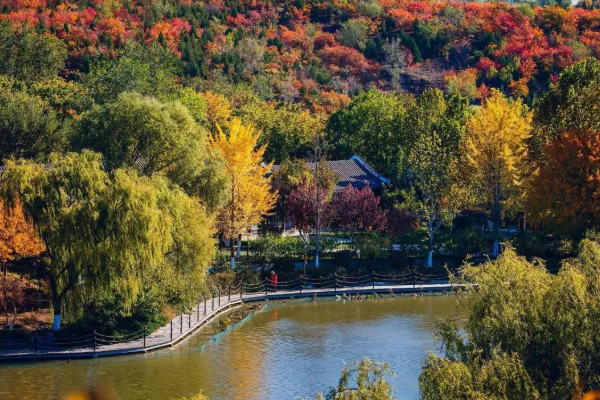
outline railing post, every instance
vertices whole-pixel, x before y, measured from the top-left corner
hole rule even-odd
[[[146,347],[146,329],[144,326],[143,331],[143,346],[145,350]]]
[[[413,287],[416,288],[416,268],[413,272]]]
[[[171,320],[170,325],[170,340],[172,343],[173,339],[173,320]]]
[[[303,276],[301,275],[299,279],[300,279],[300,284],[299,293],[302,293],[303,280]]]
[[[334,293],[338,292],[337,291],[337,275],[338,274],[334,273]]]
[[[192,316],[191,318],[191,313],[188,313],[189,320],[188,323],[188,328],[191,328],[191,322]]]
[[[93,352],[95,356],[96,353],[96,330],[94,330],[93,335]]]
[[[220,288],[218,288],[218,304],[219,308],[221,304],[221,295]]]
[[[240,285],[240,299],[243,299],[244,284],[242,282]]]
[[[35,352],[37,355],[38,351],[38,333],[36,330],[35,335]]]
[[[207,300],[205,296],[203,294],[204,302],[204,316],[208,315],[207,314]]]
[[[231,300],[231,285],[229,285],[228,290],[228,302],[232,301]]]
[[[199,321],[200,305],[201,304],[197,303],[197,321]]]
[[[213,311],[215,307],[215,297],[214,293],[211,293],[212,297],[212,305],[211,307]]]
[[[376,272],[372,271],[372,289],[375,290],[375,273]]]
[[[183,314],[181,314],[180,317],[180,334],[182,334],[183,326]]]
[[[265,289],[265,296],[268,297],[268,286],[266,278],[265,281],[264,285]]]

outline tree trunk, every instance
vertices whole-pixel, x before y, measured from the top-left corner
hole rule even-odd
[[[430,223],[428,228],[429,232],[429,249],[428,253],[427,266],[428,268],[432,268],[433,264],[433,250],[434,236],[433,225]]]
[[[235,238],[232,237],[230,240],[230,244],[231,260],[231,268],[235,268],[235,250],[234,248]]]
[[[494,225],[494,241],[492,253],[493,258],[499,256],[499,242],[500,220],[500,207],[499,196],[497,193],[494,197],[494,211],[493,215]]]
[[[54,314],[54,316],[52,328],[53,331],[57,331],[60,329],[61,323],[62,302],[62,298],[56,297],[55,294],[52,294],[52,302]]]
[[[283,200],[282,203],[282,236],[285,234],[286,230],[286,213],[285,204],[285,200]]]

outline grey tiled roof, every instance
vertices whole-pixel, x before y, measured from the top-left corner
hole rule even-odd
[[[327,165],[336,174],[338,181],[334,191],[338,191],[350,185],[357,188],[361,188],[367,185],[372,189],[378,189],[382,188],[384,184],[390,183],[390,181],[381,175],[357,155],[353,155],[349,160],[342,160],[326,161]],[[307,163],[307,167],[311,170],[315,168],[315,163]],[[279,170],[280,165],[273,165],[272,172]]]

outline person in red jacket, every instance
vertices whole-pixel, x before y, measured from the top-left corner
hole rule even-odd
[[[276,271],[271,271],[270,282],[271,287],[274,292],[276,291],[276,287],[278,282],[278,278],[275,272]]]

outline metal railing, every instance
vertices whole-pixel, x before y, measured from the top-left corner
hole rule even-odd
[[[0,340],[0,360],[48,358],[68,358],[104,356],[148,351],[173,345],[225,310],[244,301],[259,301],[277,296],[324,295],[346,291],[389,292],[395,290],[424,290],[437,288],[441,285],[448,285],[448,274],[425,274],[413,270],[394,274],[383,274],[375,273],[359,276],[346,276],[335,274],[327,277],[315,278],[301,276],[295,279],[278,282],[275,286],[268,278],[256,283],[243,283],[214,291],[207,296],[202,293],[202,299],[186,313],[177,316],[164,326],[153,332],[149,332],[146,328],[124,335],[106,335],[94,331],[86,335],[75,337],[62,338],[49,332],[43,334],[38,332],[26,335],[18,340]]]

